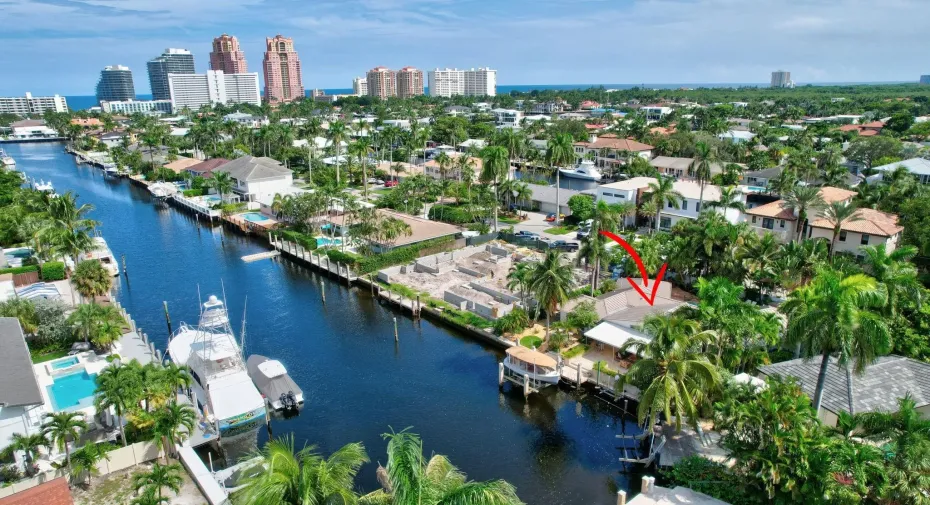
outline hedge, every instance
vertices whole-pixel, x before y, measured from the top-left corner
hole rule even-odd
[[[41,275],[44,281],[56,281],[65,279],[65,267],[64,262],[56,261],[45,262],[41,267]]]
[[[204,189],[185,189],[187,190],[183,190],[183,196],[187,197],[191,197],[202,196],[206,193]]]
[[[374,272],[390,266],[412,262],[425,253],[429,254],[446,250],[448,245],[454,243],[454,237],[449,236],[425,241],[405,247],[399,247],[385,253],[364,257],[355,254],[345,253],[335,249],[328,249],[326,253],[330,260],[342,264],[346,264],[358,274],[365,274]]]
[[[36,265],[27,265],[29,266],[15,267],[0,269],[0,274],[18,274],[38,271],[39,267]]]
[[[317,242],[315,238],[309,235],[292,230],[279,230],[278,232],[285,240],[299,244],[302,247],[307,250],[315,250],[317,247]]]
[[[431,207],[428,215],[430,220],[440,221],[455,224],[467,224],[475,221],[474,216],[461,207],[448,205],[440,205],[438,204]]]

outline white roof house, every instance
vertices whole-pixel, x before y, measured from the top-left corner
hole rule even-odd
[[[727,131],[727,132],[719,134],[718,138],[722,140],[728,140],[734,143],[747,142],[756,136],[756,135],[748,131],[732,130]]]
[[[893,171],[899,167],[904,167],[911,173],[917,176],[921,183],[926,184],[930,184],[930,160],[922,158],[912,158],[910,159],[875,167],[872,167],[881,173],[869,178],[869,182],[873,182],[882,178],[884,173]]]

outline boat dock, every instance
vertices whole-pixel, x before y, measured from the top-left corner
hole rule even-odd
[[[346,281],[348,286],[360,278],[350,270],[348,266],[330,260],[327,255],[314,252],[306,249],[302,246],[293,242],[287,241],[279,237],[269,236],[269,243],[280,253],[302,261],[314,267],[319,270],[333,274]]]
[[[247,263],[268,259],[274,258],[280,256],[281,252],[277,250],[265,252],[252,254],[240,257],[242,260]]]

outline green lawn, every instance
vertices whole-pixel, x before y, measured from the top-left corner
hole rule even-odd
[[[384,195],[389,194],[392,190],[393,192],[393,188],[384,188],[382,189],[370,190],[371,193],[375,193],[380,195]]]
[[[560,226],[558,227],[553,227],[543,230],[547,233],[557,235],[563,235],[571,233],[574,229],[564,226]]]
[[[535,349],[541,345],[544,340],[534,335],[528,335],[520,339],[520,345],[531,349]]]
[[[502,223],[514,225],[514,224],[518,224],[522,221],[519,219],[510,217],[502,216],[498,218],[498,221],[502,222]]]
[[[580,356],[590,348],[586,345],[579,343],[571,348],[566,350],[561,353],[564,359],[568,359]]]
[[[60,358],[68,355],[70,349],[48,352],[43,352],[46,350],[34,350],[30,349],[31,358],[33,363],[35,364],[44,362]]]

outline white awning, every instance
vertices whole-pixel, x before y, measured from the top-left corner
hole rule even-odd
[[[609,322],[602,322],[584,334],[586,337],[619,349],[627,342],[631,340],[636,340],[647,343],[651,341],[651,337],[640,332],[613,324]]]

